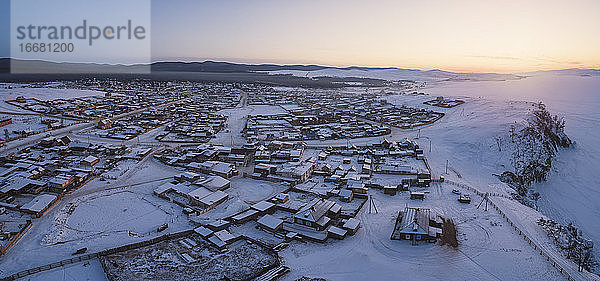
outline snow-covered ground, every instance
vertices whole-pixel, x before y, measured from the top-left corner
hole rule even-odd
[[[505,136],[513,122],[522,122],[534,102],[543,101],[552,114],[558,114],[565,117],[567,123],[566,132],[576,142],[575,147],[561,151],[557,156],[547,182],[535,184],[534,188],[543,195],[539,203],[541,212],[550,217],[566,223],[575,222],[596,245],[600,245],[600,189],[600,181],[593,175],[600,163],[600,149],[596,144],[600,134],[597,124],[600,119],[600,78],[565,75],[542,74],[519,80],[491,81],[435,82],[422,91],[430,96],[416,96],[406,95],[389,97],[389,101],[399,104],[423,106],[422,102],[436,96],[457,97],[466,100],[466,104],[450,109],[427,107],[447,113],[445,117],[434,125],[415,130],[394,130],[388,138],[417,137],[424,149],[436,176],[442,175],[445,171],[447,159],[449,164],[448,174],[443,174],[448,178],[475,186],[480,190],[508,194],[512,191],[492,174],[510,169],[510,153],[499,153],[495,138]],[[292,267],[309,263],[303,275],[330,277],[334,279],[353,276],[354,271],[340,271],[337,277],[325,269],[334,267],[324,265],[322,274],[310,274],[316,265],[307,260],[295,260],[286,255],[286,259]],[[335,252],[308,247],[315,252],[310,255],[318,264],[318,255],[337,256]],[[532,210],[531,217],[517,217],[521,222],[528,226],[542,215]],[[332,145],[337,141],[325,142],[307,142],[311,145]],[[526,279],[545,279],[545,277],[532,275]],[[518,239],[513,231],[506,240]],[[360,144],[368,140],[357,139],[350,142]],[[515,248],[527,251],[529,245]],[[600,256],[599,251],[600,247],[596,246],[596,255]],[[544,233],[535,233],[543,239]],[[506,273],[514,278],[505,279],[522,279]],[[367,257],[372,253],[365,249]],[[509,227],[503,232],[511,232]],[[514,208],[527,208],[521,205]],[[350,243],[345,240],[341,244]],[[365,265],[374,266],[370,262]],[[330,246],[335,248],[338,244]]]
[[[95,91],[91,90],[69,89],[39,88],[24,88],[23,84],[7,83],[0,83],[0,112],[13,113],[30,113],[32,112],[6,103],[7,100],[13,100],[20,96],[24,96],[26,98],[35,98],[39,100],[49,100],[58,98],[67,99],[91,96],[100,96],[104,94],[103,92]],[[8,89],[10,85],[12,88]]]
[[[22,84],[6,83],[0,83],[0,96],[3,100],[7,100],[14,99],[17,97],[22,96],[26,98],[35,98],[39,100],[50,100],[58,98],[65,99],[70,99],[79,97],[98,96],[102,96],[105,94],[103,92],[91,90],[71,89],[43,88],[38,88],[22,87]],[[12,89],[8,89],[7,86],[8,85],[12,86]]]
[[[247,142],[245,139],[241,134],[241,133],[245,126],[248,115],[271,115],[288,113],[288,111],[279,106],[273,105],[251,105],[242,107],[239,106],[235,108],[222,110],[216,113],[228,116],[225,129],[215,135],[215,138],[210,140],[210,144],[219,144],[227,146],[235,145],[239,146]]]
[[[6,133],[8,133],[8,137],[13,138],[21,135],[19,132],[25,131],[38,133],[43,131],[49,128],[47,124],[40,123],[43,120],[50,119],[58,121],[57,125],[61,122],[59,118],[47,117],[43,117],[37,114],[0,114],[0,120],[8,118],[12,118],[12,124],[1,127],[0,137],[0,141],[6,140]],[[67,126],[75,122],[73,120],[63,119],[61,123]]]
[[[465,137],[453,144],[448,143],[449,148],[455,150],[454,155],[470,155],[461,161],[450,161],[454,167],[468,158],[485,168],[494,158],[487,146],[493,145],[493,136],[510,123],[512,118],[518,118],[518,111],[491,107],[492,102],[501,104],[508,100],[544,102],[550,112],[565,117],[566,123],[566,132],[575,143],[573,147],[559,152],[555,158],[552,169],[547,182],[536,184],[532,187],[542,195],[539,204],[541,212],[556,220],[566,223],[573,222],[583,230],[584,234],[595,242],[595,254],[600,258],[600,179],[596,175],[600,166],[600,147],[598,143],[600,136],[600,77],[589,77],[569,75],[557,75],[545,74],[514,81],[454,82],[435,85],[423,91],[433,95],[483,97],[491,106],[472,109],[475,114],[486,115],[490,118],[474,118],[469,122],[463,122],[462,127],[453,126],[454,130],[464,133]],[[470,114],[470,106],[468,102],[465,106],[465,112]],[[449,116],[446,121],[450,122],[457,117]],[[470,152],[466,147],[479,148]],[[455,134],[449,131],[444,136]],[[434,126],[431,130],[441,129]],[[444,143],[453,140],[449,138]]]
[[[548,181],[534,186],[541,194],[540,208],[547,216],[565,222],[573,221],[595,242],[597,255],[600,243],[600,181],[594,176],[600,163],[600,149],[596,144],[600,134],[597,124],[600,120],[600,77],[591,77],[542,75],[519,80],[475,82],[438,82],[423,90],[430,96],[401,95],[387,97],[392,103],[412,105],[445,112],[446,116],[434,124],[413,130],[393,129],[390,139],[397,140],[404,137],[418,138],[436,177],[442,175],[454,181],[466,183],[482,191],[508,194],[511,190],[491,174],[508,169],[510,155],[499,153],[494,137],[506,134],[512,122],[523,120],[532,102],[543,101],[551,112],[566,116],[566,132],[576,143],[574,147],[559,152]],[[497,211],[491,210],[486,212],[474,207],[481,199],[473,194],[473,205],[459,204],[451,192],[454,187],[449,185],[434,185],[424,202],[408,200],[406,192],[391,197],[378,190],[371,190],[379,213],[370,215],[366,206],[358,215],[362,225],[357,234],[340,241],[330,239],[327,243],[294,243],[280,253],[284,263],[293,270],[283,280],[294,280],[302,276],[321,277],[331,280],[416,280],[438,280],[442,277],[449,280],[564,280],[563,276],[512,229]],[[118,180],[111,183],[94,180],[83,188],[67,196],[35,223],[29,233],[0,260],[2,276],[21,270],[67,258],[77,249],[87,246],[91,252],[153,237],[152,228],[169,221],[169,232],[191,227],[180,207],[152,195],[152,189],[179,171],[156,162],[151,157],[138,165],[130,163],[120,169],[129,171]],[[431,208],[443,216],[450,217],[457,223],[460,245],[458,250],[435,244],[411,245],[407,242],[390,240],[395,217],[407,202],[410,206]],[[267,198],[282,190],[278,184],[244,179],[234,179],[228,192],[232,198],[204,215],[208,218],[220,218],[246,209],[250,203]],[[229,115],[228,128],[212,142],[228,145],[233,141],[236,146],[244,142],[239,133],[243,127],[245,115],[284,111],[281,107],[244,106],[224,112]],[[510,210],[513,219],[546,245],[549,240],[534,223],[542,214],[513,201],[501,199],[495,202]],[[456,96],[466,100],[465,104],[449,109],[422,105],[433,96]],[[77,264],[63,274],[72,273],[81,279],[102,280],[95,270],[77,269],[83,265]],[[31,277],[50,281],[63,272],[58,269]],[[308,142],[312,145],[345,144],[346,140],[325,142]],[[365,143],[367,139],[351,140],[355,144]],[[447,159],[450,167],[445,174]]]
[[[452,187],[444,184],[443,188],[435,185],[425,201],[409,200],[406,192],[393,196],[386,195],[380,190],[370,190],[379,213],[369,213],[367,204],[356,217],[361,220],[361,228],[356,234],[341,241],[329,239],[325,244],[295,244],[280,252],[285,262],[292,270],[283,280],[294,280],[302,276],[319,277],[329,280],[513,280],[564,280],[563,276],[548,263],[524,241],[518,237],[497,212],[491,210],[486,212],[475,208],[475,204],[463,205],[455,200],[456,195],[451,193]],[[444,216],[453,218],[460,234],[459,239],[460,245],[458,250],[445,246],[424,243],[414,246],[408,241],[390,240],[397,212],[404,208],[406,202],[412,207],[427,207]],[[474,202],[479,202],[481,198],[474,196]]]
[[[68,265],[48,271],[43,271],[39,273],[16,280],[23,281],[43,281],[54,280],[77,281],[103,281],[107,279],[99,259],[94,259]]]
[[[175,169],[161,164],[149,157],[135,168],[124,174],[119,180],[112,183],[95,179],[77,191],[64,196],[62,200],[39,219],[35,220],[33,226],[23,238],[1,258],[0,275],[5,276],[30,268],[70,258],[72,253],[81,248],[87,247],[90,253],[127,244],[150,239],[168,232],[176,232],[193,227],[182,212],[182,207],[152,195],[154,188],[166,181],[161,179],[179,173]],[[169,228],[160,234],[155,229],[164,223],[169,223]]]
[[[231,187],[227,191],[227,193],[234,198],[238,198],[248,203],[252,204],[262,200],[265,200],[270,198],[285,190],[287,187],[279,183],[275,182],[256,180],[248,178],[237,178],[231,180]]]
[[[428,107],[446,113],[442,120],[419,130],[394,130],[389,138],[418,137],[433,170],[434,177],[442,175],[455,181],[467,183],[481,191],[507,194],[512,191],[492,175],[510,168],[510,155],[499,152],[494,137],[507,134],[511,124],[523,121],[533,102],[544,101],[551,113],[566,116],[568,135],[577,142],[574,148],[565,150],[558,154],[549,181],[534,186],[542,195],[542,211],[552,218],[558,213],[568,221],[574,221],[582,226],[584,233],[598,244],[600,209],[598,203],[599,183],[593,172],[598,166],[599,148],[594,146],[600,134],[598,126],[600,78],[569,76],[538,76],[515,81],[459,82],[434,83],[431,87],[422,90],[431,96],[393,96],[388,98],[392,103],[423,106],[422,102],[436,96],[453,96],[466,100],[466,104],[450,109]],[[557,272],[509,227],[500,219],[500,225],[492,228],[481,221],[498,219],[499,214],[478,212],[470,209],[454,212],[446,202],[430,202],[426,202],[451,214],[459,221],[463,219],[465,223],[459,223],[458,230],[463,234],[460,249],[464,263],[457,256],[450,256],[437,246],[407,247],[389,239],[392,213],[384,220],[377,215],[361,213],[363,228],[355,237],[321,247],[300,246],[284,251],[284,258],[291,268],[301,267],[299,271],[294,271],[286,278],[290,280],[303,275],[336,280],[360,280],[372,278],[373,274],[384,279],[394,279],[400,271],[406,273],[406,279],[436,280],[442,275],[451,280],[480,279],[525,280],[564,279],[553,274]],[[551,242],[535,222],[542,214],[510,200],[509,207],[514,215],[513,219],[541,244],[552,246]],[[448,174],[445,174],[446,159],[449,163]],[[481,253],[469,255],[475,249],[480,249]],[[393,211],[380,207],[383,214]],[[511,258],[511,251],[522,251]],[[352,140],[358,144],[365,140]],[[507,249],[509,253],[500,253]],[[387,205],[380,202],[378,206]]]

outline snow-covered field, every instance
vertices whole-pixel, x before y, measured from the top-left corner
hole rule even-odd
[[[557,155],[547,182],[536,184],[532,187],[542,195],[539,204],[541,212],[556,220],[566,223],[573,222],[583,230],[584,234],[595,242],[595,254],[600,258],[600,179],[596,175],[600,166],[600,147],[598,141],[600,134],[600,77],[586,77],[570,75],[553,75],[547,74],[514,81],[458,82],[439,84],[423,91],[433,95],[482,97],[490,101],[485,103],[502,103],[508,100],[515,100],[536,102],[541,101],[545,103],[551,113],[564,116],[566,121],[566,132],[575,143],[572,148],[560,151]],[[471,123],[463,122],[462,128],[474,127],[467,131],[461,130],[468,137],[448,146],[456,151],[453,155],[466,154],[483,167],[488,166],[490,161],[494,161],[493,154],[487,153],[489,145],[493,145],[493,135],[502,132],[497,129],[506,129],[517,112],[500,108],[482,107],[473,109],[474,114],[489,115],[489,118],[474,118]],[[470,153],[465,147],[480,148]],[[471,111],[467,102],[465,112]],[[446,120],[452,123],[453,115]],[[446,132],[446,136],[454,133]],[[486,172],[480,174],[486,177]],[[430,129],[436,131],[435,126]],[[445,143],[453,139],[449,138]]]
[[[285,186],[279,183],[266,181],[255,180],[248,178],[241,178],[232,180],[230,189],[227,190],[229,194],[233,197],[238,198],[246,202],[253,203],[270,198],[285,190],[286,188]]]
[[[66,206],[66,210],[56,217],[57,224],[53,225],[43,242],[50,245],[57,243],[80,240],[91,240],[99,236],[118,235],[119,233],[132,236],[140,236],[151,235],[160,225],[170,222],[170,209],[163,210],[161,206],[154,202],[154,198],[129,191],[121,191],[104,194],[94,194],[82,197]],[[100,216],[94,214],[103,214]]]
[[[16,280],[23,281],[45,281],[54,280],[77,281],[103,281],[107,279],[99,259],[90,260],[68,265],[48,271],[43,271],[39,273]]]
[[[0,83],[0,112],[7,112],[16,113],[31,112],[6,103],[7,100],[13,100],[19,96],[23,96],[26,98],[35,98],[39,100],[48,100],[60,98],[63,99],[70,99],[79,97],[98,96],[104,95],[103,92],[91,90],[69,89],[39,88],[24,88],[22,84],[8,83]],[[12,89],[9,89],[8,86],[12,86]]]
[[[166,181],[147,182],[177,174],[177,170],[163,165],[150,158],[139,165],[137,169],[132,169],[117,181],[110,183],[96,179],[73,193],[67,195],[41,218],[36,220],[33,226],[17,245],[9,250],[1,259],[0,275],[7,275],[30,268],[51,263],[69,258],[77,250],[84,247],[88,248],[88,252],[95,252],[127,244],[150,239],[168,232],[176,232],[192,227],[179,206],[157,197],[152,194],[155,187]],[[169,223],[169,228],[161,233],[157,233],[156,228],[164,223]]]
[[[12,124],[1,127],[0,141],[6,140],[6,134],[8,131],[8,137],[11,138],[21,135],[15,132],[25,131],[38,132],[48,129],[48,125],[41,123],[41,120],[51,119],[54,120],[58,120],[59,124],[61,119],[48,117],[43,117],[39,115],[35,114],[0,114],[0,120],[8,118],[12,118]],[[73,120],[63,120],[62,122],[66,127],[74,122]]]
[[[246,116],[251,115],[259,115],[257,114],[268,115],[283,114],[288,113],[288,111],[279,106],[271,105],[250,105],[242,108],[238,107],[231,109],[225,109],[216,113],[228,116],[225,129],[215,135],[215,138],[210,140],[210,144],[220,144],[228,146],[235,145],[241,145],[246,142],[245,138],[241,135],[241,131],[243,130],[246,123]]]
[[[70,99],[79,97],[96,96],[101,96],[105,94],[103,92],[91,90],[69,89],[43,88],[34,88],[24,87],[20,84],[7,83],[0,83],[0,96],[3,100],[7,100],[14,99],[19,96],[23,96],[26,98],[35,98],[41,100],[50,100],[58,98],[65,99]],[[7,85],[10,85],[14,88],[10,89],[6,88]]]

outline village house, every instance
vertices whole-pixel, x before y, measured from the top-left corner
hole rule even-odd
[[[265,178],[270,175],[275,174],[276,174],[277,169],[277,165],[259,163],[254,166],[254,168],[253,173],[257,175],[256,176]]]
[[[206,188],[211,191],[224,190],[230,187],[230,181],[222,177],[217,175],[213,175],[206,178],[206,179],[195,182],[196,185],[202,186]]]
[[[260,214],[257,210],[253,209],[248,209],[235,215],[230,217],[230,219],[232,222],[240,224],[253,219],[257,218]]]
[[[368,187],[366,187],[364,183],[360,180],[357,180],[351,179],[347,181],[347,184],[346,189],[352,191],[353,195],[359,197],[366,197],[368,194]]]
[[[39,217],[59,198],[55,195],[49,194],[42,194],[37,196],[29,202],[21,206],[21,210],[25,212],[33,214],[37,217]]]
[[[228,228],[231,226],[231,222],[221,219],[220,219],[209,222],[204,226],[208,228],[211,230],[216,232],[217,231],[223,230]]]
[[[200,203],[204,208],[212,208],[220,204],[228,199],[228,194],[222,191],[218,190],[214,192],[213,192],[206,196],[198,200]]]
[[[183,183],[176,184],[170,183],[166,183],[154,189],[153,193],[157,196],[166,199],[184,207],[188,207],[188,204],[195,206],[199,206],[203,208],[213,208],[228,199],[228,194],[219,190],[213,192],[203,187],[198,187],[194,188],[195,185],[191,185]]]
[[[339,196],[341,201],[344,202],[348,203],[352,201],[353,199],[354,193],[353,191],[349,189],[344,188],[339,191],[338,196]]]
[[[396,226],[393,234],[391,239],[404,240],[414,241],[412,242],[435,239],[441,235],[441,229],[431,225],[437,223],[431,217],[431,213],[430,209],[422,208],[413,208],[407,206],[402,214],[402,218]]]
[[[357,232],[360,227],[360,220],[359,220],[355,218],[348,218],[344,223],[342,227],[343,229],[347,230],[349,235],[353,235]]]
[[[91,155],[86,157],[81,161],[81,164],[84,166],[91,167],[95,166],[99,161],[99,158]]]
[[[416,182],[412,185],[423,187],[429,187],[431,182],[431,175],[429,171],[425,170],[421,170],[417,175]]]
[[[254,155],[254,161],[257,163],[269,163],[271,160],[271,152],[267,150],[257,150]]]
[[[290,200],[290,198],[289,194],[283,193],[278,193],[274,198],[274,199],[277,203],[281,204],[285,203]]]
[[[224,230],[219,231],[214,233],[214,236],[218,237],[220,240],[224,242],[229,244],[231,241],[232,243],[235,238],[236,240],[236,236],[231,233],[227,230],[224,229]]]
[[[0,196],[11,195],[16,195],[27,192],[38,193],[48,185],[44,182],[23,177],[19,175],[16,175],[9,178],[0,178],[1,187],[0,190]]]
[[[425,198],[425,193],[423,192],[412,191],[414,192],[410,192],[410,199],[413,200],[424,200]]]
[[[195,227],[194,232],[197,234],[201,237],[205,239],[206,239],[214,233],[213,231],[203,226],[200,226],[196,228]]]
[[[315,163],[310,161],[300,163],[288,163],[283,165],[282,169],[277,171],[277,174],[284,177],[295,179],[300,182],[303,182],[307,180],[315,169]]]
[[[327,233],[329,238],[330,237],[336,239],[344,239],[346,236],[348,231],[344,229],[332,225],[327,228]]]
[[[111,128],[112,125],[112,121],[109,119],[103,119],[97,122],[97,128],[105,130]]]
[[[218,161],[207,161],[200,163],[194,162],[190,163],[187,167],[194,170],[205,173],[210,174],[214,174],[220,176],[224,178],[230,178],[238,174],[234,164],[227,163]]]
[[[341,210],[341,206],[332,201],[319,198],[315,198],[299,210],[294,216],[294,223],[305,226],[313,228],[319,230],[324,230],[329,224],[332,220],[327,215],[335,216],[339,215]]]
[[[59,146],[70,145],[71,143],[71,139],[67,136],[65,136],[60,138],[52,137],[47,137],[41,140],[40,143],[41,146],[46,147]]]
[[[398,186],[396,185],[387,185],[383,187],[384,193],[384,194],[388,194],[393,196],[394,194],[395,196],[398,189]]]
[[[271,213],[275,211],[275,204],[270,202],[264,201],[260,201],[251,206],[251,208],[257,211],[261,214]]]
[[[60,173],[62,174],[57,175],[53,177],[48,181],[51,192],[52,191],[60,193],[64,192],[67,188],[75,182],[76,178],[74,174]]]
[[[202,175],[197,173],[191,172],[184,172],[180,174],[174,176],[174,179],[182,182],[185,181],[190,182],[194,182],[199,180],[202,179]]]
[[[280,219],[268,214],[266,214],[257,221],[259,227],[271,232],[277,232],[283,229],[283,220]]]
[[[376,167],[375,172],[376,173],[388,174],[403,175],[413,175],[417,173],[413,168],[409,166],[399,165],[394,165],[384,164],[386,165],[381,165]]]

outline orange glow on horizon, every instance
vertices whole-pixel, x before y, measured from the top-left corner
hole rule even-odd
[[[335,66],[395,67],[409,69],[438,69],[457,72],[486,72],[507,73],[574,68],[600,68],[600,37],[596,34],[600,23],[600,0],[552,1],[533,0],[527,1],[508,0],[504,1],[467,0],[447,1],[395,1],[379,0],[366,2],[353,0],[311,1],[278,1],[258,0],[236,2],[235,8],[225,3],[197,5],[187,2],[187,11],[162,9],[154,16],[159,18],[164,14],[177,13],[179,17],[169,17],[167,23],[153,25],[153,51],[154,58],[199,58],[186,60],[209,60],[248,63],[311,64]],[[188,22],[201,21],[201,26],[211,28],[201,28]]]

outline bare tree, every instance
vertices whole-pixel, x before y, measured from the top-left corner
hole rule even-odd
[[[496,137],[493,139],[495,139],[498,149],[499,152],[503,151],[502,150],[501,145],[502,147],[502,139],[500,137]]]

